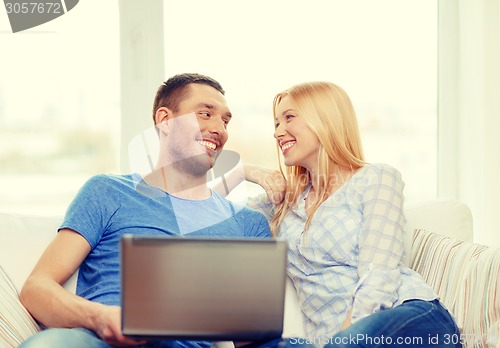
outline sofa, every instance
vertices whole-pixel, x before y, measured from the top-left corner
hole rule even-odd
[[[445,306],[454,314],[462,333],[460,337],[450,337],[450,340],[461,340],[466,347],[500,347],[500,248],[480,245],[472,243],[472,215],[466,204],[455,200],[442,198],[409,206],[405,210],[407,221],[405,240],[406,255],[403,262],[419,273],[436,290]],[[0,348],[15,347],[26,338],[41,329],[18,300],[18,293],[40,255],[56,233],[61,217],[34,216],[0,213]],[[288,281],[285,300],[284,337],[305,337],[302,315],[293,285]],[[70,291],[75,291],[76,279],[75,273],[64,286]],[[232,346],[227,342],[221,342],[219,346]]]

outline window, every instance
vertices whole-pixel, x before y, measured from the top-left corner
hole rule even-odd
[[[78,189],[92,174],[118,171],[119,161],[119,63],[118,3],[114,1],[81,0],[76,7],[62,16],[41,26],[13,34],[5,12],[0,11],[0,39],[2,50],[0,69],[0,161],[0,211],[61,216]]]
[[[316,0],[305,2],[282,0],[267,1],[261,0],[243,3],[228,0],[200,1],[178,1],[168,0],[164,2],[165,19],[165,65],[166,77],[181,72],[197,72],[209,75],[219,80],[226,90],[228,101],[235,116],[230,125],[230,138],[225,148],[237,151],[245,161],[276,167],[277,160],[273,136],[272,101],[276,93],[296,83],[313,80],[327,80],[342,86],[350,96],[358,115],[366,157],[369,162],[383,162],[393,165],[401,171],[406,184],[406,203],[428,199],[436,196],[437,52],[437,5],[435,1],[422,0]]]
[[[407,184],[406,191],[407,203],[436,196],[436,171],[437,5],[431,0],[356,0],[270,1],[259,0],[243,4],[228,0],[201,1],[197,0],[176,1],[165,0],[165,77],[182,72],[199,72],[215,77],[225,87],[234,118],[230,125],[230,139],[225,148],[237,151],[245,161],[276,167],[277,160],[274,142],[271,104],[275,93],[296,83],[311,80],[329,80],[342,86],[350,96],[358,114],[367,160],[371,162],[386,162],[398,168]],[[85,0],[65,15],[35,28],[12,35],[5,12],[0,12],[0,26],[2,51],[0,89],[0,211],[62,215],[78,188],[93,174],[120,171],[120,127],[131,127],[126,122],[120,125],[120,49],[118,1]],[[148,96],[147,106],[152,102],[153,90]]]

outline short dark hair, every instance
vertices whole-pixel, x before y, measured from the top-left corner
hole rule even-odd
[[[187,96],[188,90],[188,86],[191,84],[204,84],[214,88],[224,95],[225,92],[220,83],[213,79],[207,76],[195,73],[184,73],[173,76],[163,83],[158,89],[154,100],[153,111],[153,121],[156,125],[155,114],[159,107],[166,107],[175,112],[178,111],[179,103]]]

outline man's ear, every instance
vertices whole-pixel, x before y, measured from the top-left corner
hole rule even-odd
[[[158,108],[155,114],[155,116],[156,126],[161,130],[166,133],[166,128],[168,121],[171,116],[171,112],[168,108],[164,107],[159,107],[161,108]]]
[[[155,113],[155,123],[158,124],[159,124],[166,121],[171,118],[172,114],[172,113],[168,108],[164,107],[161,107],[157,109]]]

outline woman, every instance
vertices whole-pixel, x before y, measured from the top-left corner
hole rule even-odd
[[[309,340],[329,346],[436,346],[436,336],[440,346],[456,347],[451,343],[460,341],[457,327],[452,317],[439,301],[437,295],[418,274],[401,264],[404,251],[403,238],[405,219],[403,208],[403,182],[397,170],[385,164],[370,164],[365,162],[355,113],[349,98],[343,89],[329,82],[301,83],[279,94],[274,98],[275,137],[286,168],[285,179],[274,172],[254,166],[245,166],[245,179],[261,185],[272,199],[255,199],[253,205],[267,215],[274,235],[287,240],[289,245],[289,275],[295,286],[306,318],[305,327]]]

